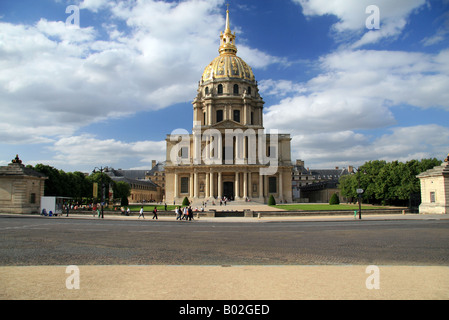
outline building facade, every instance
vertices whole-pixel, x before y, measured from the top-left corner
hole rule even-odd
[[[449,214],[449,155],[442,164],[442,165],[426,171],[416,177],[420,179],[421,189],[421,204],[419,207],[419,214]]]
[[[32,214],[40,212],[41,197],[44,197],[44,191],[46,176],[42,174],[24,166],[18,156],[7,166],[0,167],[0,212],[5,213],[9,213]]]
[[[162,202],[164,197],[161,186],[153,182],[149,177],[149,170],[116,170],[112,168],[108,168],[106,174],[115,182],[124,182],[129,185],[131,190],[131,194],[128,198],[128,202],[131,204],[136,204],[158,202]]]
[[[170,203],[179,203],[186,197],[194,201],[224,198],[232,200],[266,202],[272,194],[278,202],[292,202],[291,183],[291,139],[289,134],[266,133],[263,124],[263,114],[264,102],[259,93],[257,82],[251,68],[244,60],[237,56],[236,35],[231,31],[230,24],[229,11],[227,11],[225,32],[220,35],[219,55],[206,67],[199,83],[197,95],[193,103],[193,134],[172,134],[167,137],[167,152],[165,170],[166,201]]]
[[[350,174],[354,174],[354,167],[350,166],[347,168],[343,168],[335,167],[335,169],[310,169],[305,167],[305,162],[301,160],[297,160],[292,170],[292,185],[293,201],[306,203],[310,202],[321,203],[328,203],[331,197],[334,193],[338,194],[341,202],[345,201],[344,200],[339,193],[338,184],[340,177]]]

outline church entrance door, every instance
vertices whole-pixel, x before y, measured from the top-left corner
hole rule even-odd
[[[234,182],[224,182],[223,185],[223,197],[224,195],[227,199],[234,200]]]

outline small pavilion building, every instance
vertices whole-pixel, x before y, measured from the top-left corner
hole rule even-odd
[[[40,210],[41,198],[44,194],[44,187],[47,177],[42,174],[24,166],[18,156],[15,157],[8,166],[4,166],[0,167],[0,213],[6,213],[29,214],[39,213]]]
[[[421,198],[422,202],[419,208],[420,214],[449,214],[449,155],[441,165],[422,173],[416,177],[420,179],[421,187]]]

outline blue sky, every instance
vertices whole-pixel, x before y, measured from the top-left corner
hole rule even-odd
[[[0,165],[7,165],[18,153],[26,164],[44,163],[66,171],[91,171],[94,167],[107,166],[126,169],[151,167],[151,160],[165,161],[165,136],[179,128],[191,131],[193,119],[192,103],[204,68],[218,55],[220,31],[224,30],[226,6],[224,0],[155,1],[57,0],[1,0],[0,8]],[[310,168],[357,166],[371,160],[403,161],[434,157],[442,160],[449,150],[449,0],[230,0],[231,29],[237,33],[238,54],[253,68],[265,106],[264,122],[267,129],[275,129],[292,135],[292,160],[303,159]],[[367,29],[367,23],[378,17],[366,8],[374,4],[379,10],[379,29]],[[70,18],[74,11],[65,12],[70,4],[79,8],[79,28]]]

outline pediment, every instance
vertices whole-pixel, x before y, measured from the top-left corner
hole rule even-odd
[[[240,123],[239,123],[232,120],[225,120],[212,126],[212,128],[217,129],[246,129],[248,128]]]

